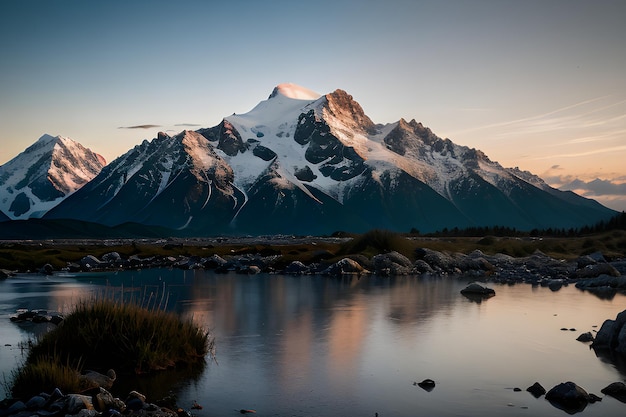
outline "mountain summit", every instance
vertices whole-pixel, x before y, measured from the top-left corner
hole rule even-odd
[[[323,95],[293,84],[281,84],[264,100],[247,113],[227,116],[216,126],[194,131],[185,131],[173,137],[163,134],[134,148],[105,167],[100,174],[49,212],[46,218],[70,218],[96,221],[109,225],[133,222],[179,229],[189,235],[246,234],[326,234],[339,230],[358,232],[378,228],[407,232],[412,229],[428,232],[445,228],[500,225],[521,229],[578,227],[609,218],[616,213],[592,200],[551,188],[537,176],[516,169],[504,168],[481,152],[438,137],[431,130],[414,120],[381,125],[373,122],[351,95],[342,90]]]
[[[60,136],[55,137],[45,134],[23,152],[5,164],[0,167],[0,210],[13,219],[23,219],[31,217],[39,217],[95,177],[106,163],[103,157],[84,147],[71,139]]]

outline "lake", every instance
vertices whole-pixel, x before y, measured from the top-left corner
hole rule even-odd
[[[604,398],[601,402],[589,405],[580,415],[591,416],[625,416],[626,405],[599,392],[610,383],[626,379],[626,373],[597,357],[588,344],[574,340],[583,332],[598,330],[605,319],[612,319],[626,307],[626,297],[619,294],[609,301],[569,286],[555,292],[546,288],[520,284],[514,286],[489,284],[498,295],[478,303],[459,294],[469,281],[452,277],[343,278],[339,279],[313,276],[253,275],[221,275],[205,271],[160,270],[53,276],[21,275],[0,282],[0,370],[7,378],[21,359],[20,344],[45,330],[41,325],[17,325],[8,318],[18,308],[68,311],[78,299],[105,294],[128,297],[181,313],[212,331],[216,341],[215,359],[191,378],[166,373],[151,380],[117,382],[119,391],[126,385],[145,390],[149,400],[154,401],[171,389],[178,394],[178,404],[189,409],[194,399],[205,408],[193,412],[200,417],[236,415],[235,409],[255,409],[258,416],[431,416],[562,416],[566,413],[554,407],[542,397],[537,399],[524,390],[538,380],[546,389],[569,380]],[[413,383],[429,378],[437,383],[429,393]],[[0,399],[6,396],[5,386],[1,386]]]

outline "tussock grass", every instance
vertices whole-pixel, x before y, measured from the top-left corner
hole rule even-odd
[[[358,236],[342,244],[338,254],[343,256],[353,254],[358,254],[370,257],[382,253],[387,253],[393,251],[398,252],[408,257],[412,257],[417,246],[415,242],[410,240],[398,233],[379,229],[375,229]]]
[[[81,369],[93,369],[105,373],[107,369],[115,369],[118,375],[131,372],[140,374],[182,365],[204,365],[206,355],[212,351],[214,342],[208,332],[195,325],[191,320],[185,322],[176,314],[154,309],[150,310],[131,302],[122,303],[109,300],[86,300],[78,303],[76,307],[57,328],[46,334],[31,348],[25,364],[14,376],[13,396],[22,395],[26,392],[31,394],[66,385],[68,391],[79,389],[78,375]],[[33,392],[30,387],[38,387]],[[40,387],[43,382],[46,389]]]
[[[26,364],[18,371],[13,373],[13,383],[11,390],[14,398],[25,398],[31,395],[42,392],[52,392],[55,388],[59,388],[61,392],[74,393],[81,392],[86,388],[79,378],[80,370],[80,366],[61,362],[58,356],[54,357],[40,357]]]

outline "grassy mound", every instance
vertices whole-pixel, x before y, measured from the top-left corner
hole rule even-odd
[[[43,391],[49,392],[56,387],[72,392],[80,389],[79,370],[92,369],[104,372],[111,368],[122,374],[130,372],[143,373],[183,365],[204,364],[206,355],[214,346],[208,332],[198,327],[192,321],[184,321],[175,314],[159,310],[149,310],[132,303],[118,303],[106,300],[81,301],[72,313],[68,315],[61,325],[41,338],[30,350],[24,366],[15,373],[12,390],[15,398]]]

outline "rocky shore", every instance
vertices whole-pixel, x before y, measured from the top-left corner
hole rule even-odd
[[[169,268],[213,270],[218,273],[228,273],[255,274],[264,273],[298,275],[317,274],[328,276],[339,276],[347,274],[374,274],[380,276],[415,275],[429,275],[442,276],[457,275],[489,282],[512,284],[521,283],[548,287],[555,291],[566,285],[575,284],[578,288],[592,292],[600,296],[609,296],[618,291],[626,291],[626,259],[607,260],[600,251],[568,261],[550,257],[538,250],[526,257],[514,257],[503,254],[488,255],[477,249],[468,254],[441,252],[426,248],[420,248],[415,251],[415,262],[395,251],[378,254],[369,258],[363,255],[349,255],[333,262],[327,261],[336,255],[322,250],[315,254],[317,261],[306,264],[297,260],[286,263],[280,254],[249,253],[224,256],[213,254],[205,257],[195,256],[159,256],[141,257],[134,255],[123,257],[117,252],[109,252],[99,258],[93,255],[86,255],[77,262],[68,263],[64,270],[68,272],[82,272],[150,268]],[[40,268],[40,273],[49,274],[57,272],[49,263]]]

